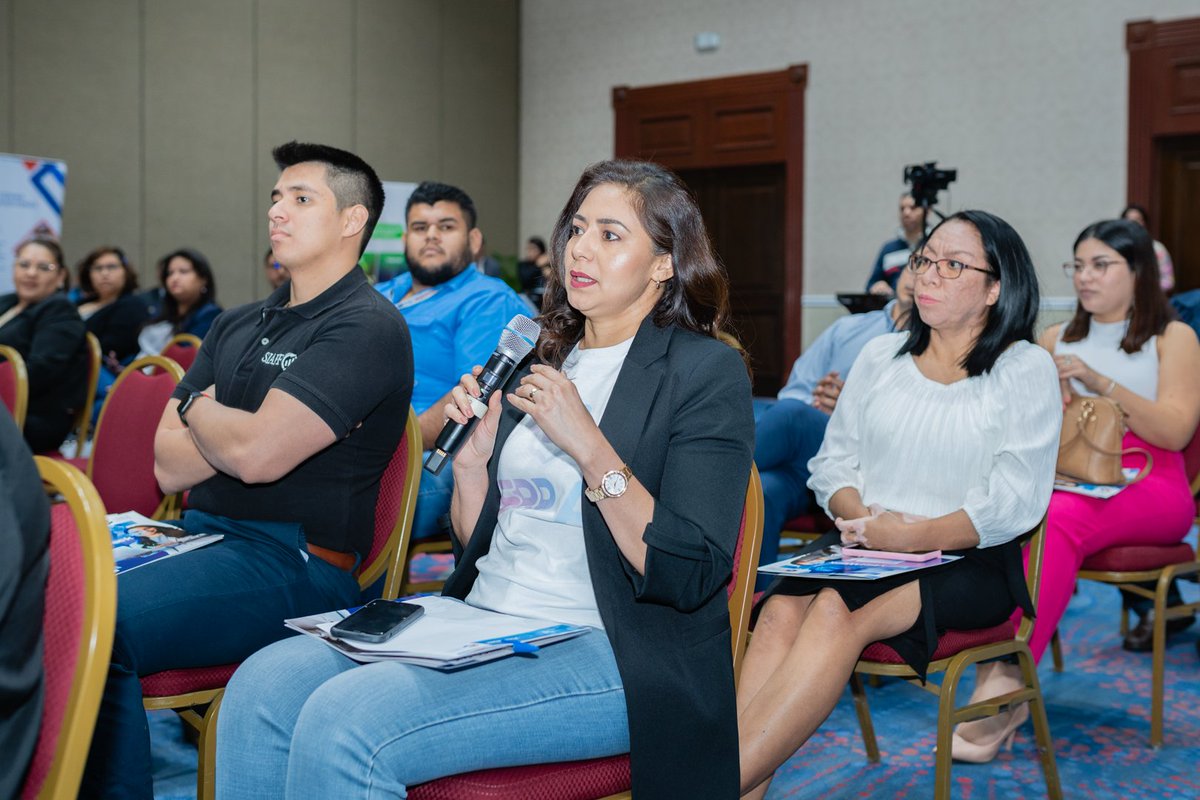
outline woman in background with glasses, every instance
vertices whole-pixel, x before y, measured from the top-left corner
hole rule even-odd
[[[106,366],[114,375],[138,353],[137,335],[149,317],[147,306],[133,294],[138,286],[137,274],[120,248],[113,246],[101,246],[90,252],[78,265],[78,280],[82,296],[78,306],[79,315],[85,320],[88,331],[96,335],[100,343]]]
[[[1109,220],[1090,225],[1076,239],[1073,261],[1063,265],[1079,299],[1075,315],[1069,322],[1046,329],[1039,342],[1055,357],[1064,405],[1074,395],[1111,397],[1121,405],[1128,428],[1121,447],[1149,450],[1154,463],[1147,477],[1106,500],[1056,490],[1050,502],[1043,570],[1030,646],[1035,661],[1041,658],[1070,599],[1080,565],[1088,555],[1118,545],[1168,545],[1182,541],[1193,523],[1195,507],[1180,451],[1189,443],[1200,419],[1200,346],[1191,328],[1173,317],[1159,283],[1158,263],[1147,231],[1129,220]],[[959,725],[953,742],[955,759],[989,761],[1029,713],[1025,705],[998,717]],[[995,663],[981,666],[973,701],[1009,692],[1021,684],[1015,664]],[[1146,457],[1132,454],[1123,458],[1123,466],[1142,468]]]
[[[770,588],[746,656],[738,689],[742,789],[748,797],[762,798],[774,771],[811,736],[837,703],[863,649],[875,641],[885,641],[923,678],[942,630],[992,627],[1007,620],[1016,607],[1030,609],[1018,538],[1038,524],[1050,499],[1061,419],[1061,402],[1052,358],[1032,342],[1039,297],[1035,271],[1023,241],[1007,223],[983,211],[963,211],[939,224],[907,266],[916,273],[915,310],[908,332],[880,336],[865,345],[847,379],[817,456],[810,463],[810,487],[836,524],[842,544],[907,552],[938,549],[963,556],[960,560],[906,575],[864,582],[782,577]]]
[[[74,422],[76,413],[84,401],[87,381],[85,326],[74,306],[63,293],[70,281],[60,245],[50,238],[32,238],[18,246],[13,266],[14,293],[0,296],[0,344],[11,346],[24,358],[29,378],[29,405],[22,433],[35,454],[59,448]]]

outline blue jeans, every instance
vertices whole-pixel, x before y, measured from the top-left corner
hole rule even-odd
[[[453,489],[452,465],[446,464],[439,475],[434,475],[422,468],[413,524],[413,538],[418,540],[436,535],[442,530],[441,518],[448,513]],[[422,464],[430,452],[425,450],[422,457]]]
[[[629,752],[629,741],[624,692],[609,642],[601,631],[546,647],[533,656],[512,656],[450,673],[388,661],[359,665],[309,636],[276,643],[247,660],[229,683],[218,718],[216,791],[219,798],[406,798],[408,786],[445,776],[487,768],[600,757]]]
[[[168,669],[217,665],[241,661],[259,649],[290,634],[282,620],[355,604],[360,590],[353,576],[301,551],[306,545],[300,525],[291,523],[243,523],[189,510],[182,523],[189,532],[223,533],[223,541],[118,575],[118,607],[112,658],[81,791],[83,797],[153,798],[150,742],[139,677]]]
[[[830,415],[802,401],[786,399],[779,401],[761,414],[756,421],[755,461],[760,473],[764,496],[764,524],[763,543],[759,563],[768,564],[778,560],[780,533],[783,524],[792,518],[809,510],[811,506],[807,482],[810,476],[807,464],[820,448]]]

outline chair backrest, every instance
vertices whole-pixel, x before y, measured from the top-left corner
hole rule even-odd
[[[1190,480],[1193,496],[1200,495],[1200,427],[1198,427],[1193,436],[1182,452],[1184,460],[1186,474]]]
[[[105,509],[95,488],[79,470],[64,462],[40,456],[35,458],[41,477],[51,492],[61,494],[65,501],[51,508],[50,563],[44,612],[44,653],[45,687],[42,724],[34,754],[21,797],[74,798],[78,792],[107,675],[115,624],[116,584],[110,536],[105,521]]]
[[[1027,543],[1028,555],[1025,571],[1027,587],[1030,598],[1036,604],[1039,592],[1044,560],[1044,544],[1047,527],[1047,516],[1044,515]],[[1015,638],[1021,641],[1028,642],[1033,629],[1034,621],[1028,614],[1022,614],[1016,633]]]
[[[375,511],[375,526],[371,552],[363,560],[358,575],[359,585],[364,589],[372,585],[386,571],[387,577],[382,598],[395,599],[399,593],[407,551],[411,541],[412,524],[421,474],[421,434],[417,416],[410,406],[404,432],[388,466],[381,477]]]
[[[92,411],[98,389],[102,356],[102,351],[99,339],[92,332],[87,332],[85,337],[88,353],[88,370],[85,400],[77,415],[75,425],[76,437],[75,458],[82,458],[93,415]]]
[[[740,533],[734,555],[733,574],[727,588],[732,638],[735,685],[740,673],[740,665],[748,644],[750,618],[753,604],[754,590],[763,532],[763,495],[760,478],[756,465],[752,464],[746,492]]]
[[[180,333],[172,337],[160,353],[164,357],[172,359],[186,371],[190,368],[195,359],[202,342],[200,338],[192,334]]]
[[[28,402],[28,374],[24,359],[16,349],[6,345],[0,345],[0,396],[0,400],[9,410],[18,428],[23,428]]]
[[[87,473],[109,509],[114,512],[136,511],[147,516],[154,515],[163,501],[154,473],[154,437],[163,411],[184,371],[174,362],[160,356],[148,356],[136,360],[123,370],[110,389],[98,419]],[[149,375],[142,371],[146,367],[154,368]]]

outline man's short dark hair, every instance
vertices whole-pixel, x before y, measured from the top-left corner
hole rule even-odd
[[[462,211],[469,230],[477,226],[477,216],[475,206],[469,195],[457,187],[433,181],[423,181],[410,195],[406,205],[405,214],[406,220],[412,207],[417,204],[425,204],[432,205],[443,201],[458,204]]]
[[[313,162],[324,164],[326,171],[326,181],[335,197],[338,211],[354,205],[363,205],[369,213],[361,238],[360,257],[364,251],[382,212],[385,197],[382,183],[373,168],[359,157],[347,151],[324,145],[292,141],[274,148],[272,152],[275,162],[280,170],[302,163]]]

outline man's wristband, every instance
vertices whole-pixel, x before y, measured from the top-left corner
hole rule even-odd
[[[204,392],[200,391],[193,391],[188,396],[177,408],[177,412],[180,420],[184,427],[189,427],[186,417],[187,413],[197,398],[202,397],[207,397],[210,399],[212,398]]]

